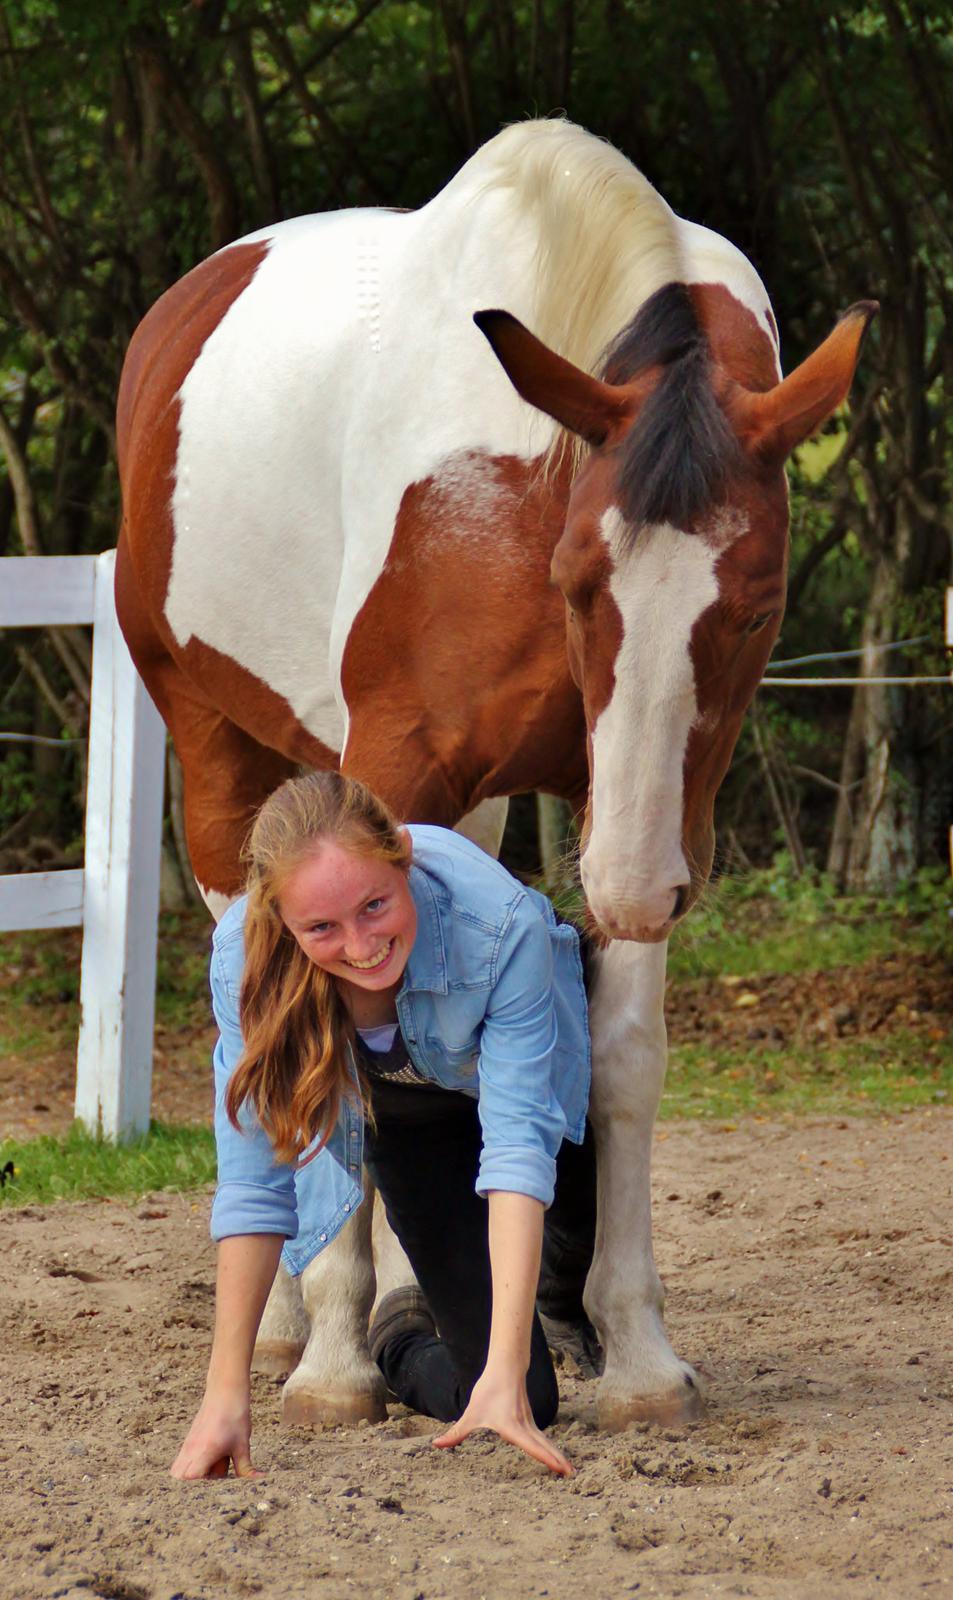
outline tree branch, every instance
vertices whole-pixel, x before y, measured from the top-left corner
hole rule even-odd
[[[24,553],[29,556],[39,556],[43,554],[41,538],[39,513],[25,454],[17,434],[0,404],[0,446],[6,459],[8,472],[13,495],[20,538]]]
[[[240,230],[238,198],[231,172],[221,157],[216,139],[186,97],[181,87],[183,74],[176,69],[170,57],[166,41],[152,29],[139,27],[131,35],[131,44],[147,77],[161,96],[170,121],[190,151],[204,182],[209,205],[212,249],[217,249],[234,239]]]
[[[300,72],[306,76],[318,65],[325,60],[382,4],[384,0],[364,0],[364,4],[360,6],[351,21],[319,45],[300,65]],[[295,86],[289,74],[288,80],[267,97],[266,105],[269,110]]]
[[[15,654],[18,662],[34,683],[60,723],[73,738],[82,739],[83,731],[65,702],[59,697],[42,668],[28,649],[23,646],[15,646]]]
[[[827,533],[809,549],[795,574],[789,579],[787,609],[792,613],[796,610],[802,595],[812,576],[831,551],[841,544],[850,531],[850,525],[845,516],[841,515],[835,519]]]

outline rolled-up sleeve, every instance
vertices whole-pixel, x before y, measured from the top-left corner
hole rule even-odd
[[[553,991],[553,959],[549,930],[527,899],[518,902],[501,944],[498,970],[482,1032],[479,1062],[479,1111],[483,1133],[483,1149],[476,1187],[481,1196],[495,1189],[528,1194],[548,1206],[553,1201],[556,1157],[566,1129],[566,1117],[553,1088],[553,1056],[558,1038]]]
[[[216,1241],[233,1235],[265,1233],[294,1238],[298,1233],[293,1167],[276,1161],[268,1137],[247,1105],[240,1110],[240,1130],[231,1123],[225,1108],[225,1091],[242,1051],[243,1043],[239,1021],[238,993],[220,949],[213,950],[210,974],[213,1009],[220,1034],[213,1053],[215,1085],[215,1128],[218,1180],[212,1208],[210,1231]]]

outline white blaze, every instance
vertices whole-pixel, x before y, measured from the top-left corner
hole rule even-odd
[[[615,664],[615,685],[610,700],[597,719],[593,735],[592,830],[581,864],[583,886],[595,915],[629,934],[661,927],[671,915],[675,890],[690,879],[682,849],[683,763],[689,734],[698,713],[690,641],[695,622],[719,596],[714,568],[720,552],[702,537],[665,524],[642,530],[629,550],[622,554],[628,526],[614,507],[603,518],[602,531],[616,561],[609,587],[623,620],[623,637]]]

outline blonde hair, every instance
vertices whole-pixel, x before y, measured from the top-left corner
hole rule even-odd
[[[367,1097],[352,1067],[353,1026],[332,976],[307,958],[282,920],[278,899],[294,871],[325,841],[336,841],[355,853],[407,869],[412,847],[388,808],[362,783],[334,772],[318,772],[288,780],[269,797],[256,816],[246,847],[248,901],[244,925],[245,954],[240,1000],[243,1052],[229,1082],[225,1103],[228,1116],[237,1127],[240,1107],[247,1102],[266,1131],[279,1161],[295,1161],[316,1138],[325,1141],[334,1130],[344,1096]]]

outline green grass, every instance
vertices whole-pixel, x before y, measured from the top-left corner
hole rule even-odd
[[[157,1190],[189,1190],[215,1181],[215,1151],[212,1130],[196,1127],[172,1127],[154,1122],[147,1135],[118,1145],[90,1135],[77,1124],[63,1137],[44,1136],[23,1142],[9,1141],[0,1142],[0,1169],[12,1162],[15,1170],[0,1189],[0,1207],[114,1196],[134,1196]]]
[[[794,880],[782,856],[770,870],[716,882],[671,943],[669,970],[673,982],[732,974],[740,978],[852,968],[876,958],[913,950],[951,949],[949,880],[944,871],[928,872],[888,900],[840,896],[816,873]],[[698,1117],[732,1123],[743,1117],[822,1116],[893,1112],[917,1106],[953,1103],[953,1044],[899,1028],[887,1034],[795,1041],[773,1049],[769,1041],[672,1044],[662,1118]],[[18,1172],[0,1191],[0,1206],[193,1188],[214,1181],[214,1144],[210,1130],[154,1124],[147,1137],[118,1147],[89,1136],[77,1126],[66,1137],[0,1143],[0,1167],[11,1160]],[[0,941],[0,1054],[21,1056],[24,1064],[49,1052],[74,1052],[78,1016],[79,935],[71,931],[5,935]],[[209,1009],[207,985],[208,920],[202,913],[163,915],[160,931],[157,1019],[166,1050],[206,1050]]]
[[[678,1045],[671,1048],[661,1118],[712,1118],[732,1121],[750,1115],[775,1118],[788,1115],[825,1117],[902,1111],[919,1106],[953,1103],[953,1054],[948,1044],[943,1054],[925,1051],[922,1036],[899,1031],[883,1037],[842,1040],[807,1049],[792,1045],[768,1052],[762,1043],[750,1049],[721,1050],[716,1056],[703,1045]]]

